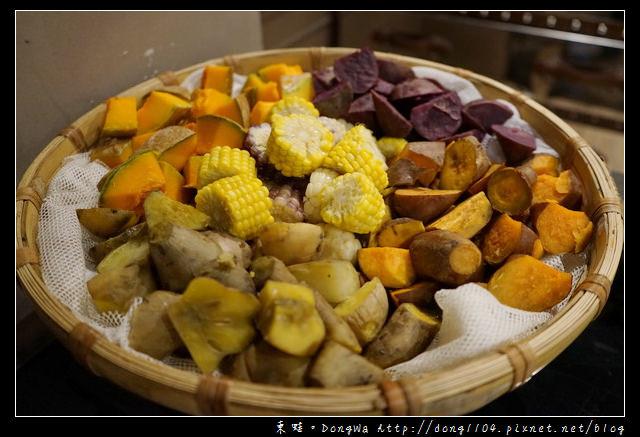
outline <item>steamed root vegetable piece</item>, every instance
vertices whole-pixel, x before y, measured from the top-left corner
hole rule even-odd
[[[90,157],[91,161],[100,160],[110,168],[114,168],[128,160],[131,156],[133,152],[133,148],[131,139],[127,137],[123,138],[111,137],[104,137],[99,139],[97,144],[91,148]]]
[[[407,287],[415,281],[416,275],[408,249],[395,247],[367,247],[358,251],[358,264],[363,274],[369,279],[378,278],[384,287],[395,288],[400,288]]]
[[[408,248],[410,242],[413,237],[425,231],[423,221],[406,217],[401,217],[399,218],[393,219],[385,223],[377,234],[377,240],[378,246],[384,246],[404,248]]]
[[[404,159],[411,161],[418,168],[422,170],[415,179],[423,186],[428,187],[434,180],[442,168],[445,156],[445,143],[438,141],[431,142],[423,141],[408,142],[405,147],[397,154],[392,158],[391,163]]]
[[[167,222],[177,224],[193,230],[203,230],[207,228],[211,219],[208,215],[200,211],[191,205],[180,202],[169,197],[160,191],[152,191],[146,198],[143,203],[146,224],[152,232],[159,224]]]
[[[470,240],[448,230],[431,230],[414,237],[410,245],[409,252],[416,274],[420,278],[430,278],[448,285],[456,286],[479,279],[483,271],[482,254],[479,248]]]
[[[549,174],[544,174],[538,175],[536,181],[532,186],[532,204],[548,202],[556,202],[568,208],[572,209],[581,202],[583,188],[581,183],[571,169],[563,170],[558,176],[553,176]]]
[[[362,124],[372,131],[376,133],[379,129],[377,122],[375,107],[373,100],[372,94],[368,92],[354,99],[350,105],[347,112],[344,116],[345,120],[353,124]]]
[[[415,73],[411,67],[398,61],[386,59],[378,58],[377,57],[378,73],[379,78],[393,84],[397,84],[415,77]]]
[[[325,299],[323,295],[315,290],[312,290],[314,293],[316,308],[325,325],[326,331],[325,341],[333,340],[356,353],[362,353],[362,348],[358,338],[345,319],[338,315],[335,311],[333,306]]]
[[[139,219],[138,215],[133,211],[108,208],[94,207],[95,208],[77,209],[76,214],[81,225],[90,233],[100,238],[107,239],[115,236],[123,232],[137,223]]]
[[[410,114],[410,120],[416,132],[425,139],[432,141],[447,137],[455,133],[462,126],[461,103],[457,93],[453,92],[447,92],[428,101],[413,107]]]
[[[579,253],[585,248],[591,239],[594,227],[593,223],[583,211],[578,211],[569,209],[559,204],[551,202],[552,203],[540,203],[535,205],[533,216],[533,221],[534,227],[538,234],[544,250],[552,254],[573,253]]]
[[[206,233],[187,228],[182,226],[166,222],[155,227],[150,243],[150,254],[157,273],[159,283],[162,288],[169,291],[182,292],[195,277],[206,277],[214,279],[227,286],[250,293],[255,293],[255,286],[248,271],[233,253],[224,251],[218,241]]]
[[[527,159],[522,165],[526,165],[530,167],[535,171],[537,175],[547,174],[552,176],[556,176],[560,173],[561,167],[560,161],[558,157],[554,155],[546,153],[536,153]]]
[[[129,346],[138,351],[160,360],[169,355],[183,345],[182,341],[169,318],[168,309],[172,304],[180,300],[180,294],[161,290],[157,290],[150,293],[143,298],[143,302],[134,309],[130,321],[130,330],[128,336]]]
[[[211,278],[198,277],[190,281],[179,301],[169,306],[168,313],[172,323],[188,350],[195,363],[204,374],[210,373],[217,369],[222,359],[227,355],[239,353],[250,344],[256,334],[253,324],[253,319],[260,309],[260,303],[254,295],[230,288]]]
[[[478,179],[473,183],[469,187],[466,192],[470,195],[473,195],[486,190],[487,184],[489,179],[492,174],[506,166],[504,163],[491,163],[491,164],[485,173]]]
[[[380,280],[376,277],[363,284],[355,294],[334,307],[336,313],[346,321],[357,337],[361,345],[365,345],[371,341],[377,334],[387,320],[389,306],[386,289]]]
[[[306,383],[306,375],[312,358],[308,356],[301,357],[288,354],[272,346],[262,339],[254,344],[250,345],[239,354],[234,357],[228,373],[236,379],[285,387],[304,387]]]
[[[492,218],[493,209],[491,204],[483,190],[457,204],[448,212],[429,224],[425,225],[426,230],[440,229],[454,232],[466,238],[472,238],[486,226]]]
[[[496,265],[501,263],[513,254],[523,254],[530,255],[536,258],[541,258],[544,251],[540,240],[535,232],[522,222],[514,219],[507,214],[503,213],[489,225],[482,238],[481,248],[484,260],[489,264]]]
[[[148,265],[133,264],[114,268],[99,273],[87,281],[87,288],[95,306],[99,312],[106,312],[113,311],[122,313],[126,313],[136,297],[141,297],[145,296],[156,288],[155,281]]]
[[[487,286],[489,291],[503,304],[527,311],[545,311],[562,301],[571,292],[572,278],[571,274],[559,271],[537,259],[527,255],[515,255],[505,262],[491,277]]]
[[[119,234],[100,242],[98,242],[89,249],[89,254],[92,260],[96,263],[100,263],[104,258],[107,255],[118,247],[124,244],[131,239],[138,237],[141,237],[146,234],[148,230],[146,222],[143,221],[133,226],[128,228]]]
[[[299,283],[295,276],[291,273],[285,264],[279,259],[273,256],[258,256],[252,260],[249,269],[252,278],[257,290],[261,289],[268,280],[271,280],[280,282]]]
[[[393,105],[386,97],[373,90],[371,92],[376,113],[376,118],[383,134],[387,136],[404,138],[410,134],[413,128],[411,122],[404,117]]]
[[[318,110],[320,115],[335,118],[342,118],[348,111],[350,106],[354,99],[353,90],[348,82],[340,82],[333,86],[316,94],[313,100],[313,104]]]
[[[442,284],[434,280],[428,279],[421,279],[420,281],[415,283],[408,287],[399,289],[391,290],[390,295],[391,300],[397,307],[404,303],[410,303],[415,305],[420,308],[425,308],[430,307],[434,300],[434,296],[437,291],[442,288]]]
[[[535,137],[530,133],[521,129],[517,128],[494,124],[490,127],[496,136],[505,155],[507,165],[516,165],[520,164],[536,150],[536,144]]]
[[[129,238],[127,241],[107,253],[97,265],[95,270],[99,273],[103,273],[117,268],[126,267],[133,265],[144,265],[149,263],[150,257],[150,245],[148,233],[140,233],[134,237]]]
[[[402,217],[406,217],[425,222],[429,222],[435,219],[454,205],[463,192],[459,190],[450,190],[436,189],[420,187],[414,188],[401,188],[394,191],[392,199],[392,205],[395,213]]]
[[[410,303],[404,303],[394,310],[387,322],[373,341],[367,347],[363,357],[378,366],[384,368],[412,359],[427,348],[439,330],[441,321],[433,315],[429,314]]]
[[[444,161],[440,172],[439,189],[466,190],[489,169],[491,163],[483,147],[476,137],[471,136],[458,139],[447,145],[444,156]]]
[[[364,48],[344,56],[335,60],[333,66],[334,73],[339,81],[349,83],[355,94],[362,94],[370,90],[375,84],[378,78],[378,64],[374,52],[369,48]]]
[[[333,305],[340,303],[354,294],[360,288],[360,281],[358,272],[351,261],[330,259],[313,261],[297,264],[289,265],[288,269],[298,282],[303,283],[321,294]]]
[[[465,122],[476,128],[487,132],[491,131],[492,125],[501,125],[506,121],[513,116],[513,111],[506,105],[495,100],[489,99],[478,99],[468,103],[462,108],[462,112]]]
[[[316,224],[301,222],[294,223],[280,222],[273,222],[263,228],[257,237],[257,250],[263,255],[274,256],[283,261],[286,265],[297,264],[311,261],[316,257],[320,250],[324,236],[324,232],[322,227]]]
[[[308,371],[308,379],[311,386],[316,386],[328,388],[336,388],[379,383],[386,379],[383,369],[375,365],[361,355],[354,352],[334,341],[327,341],[315,357],[311,366]]]
[[[311,289],[303,285],[272,281],[267,281],[259,293],[260,308],[257,320],[257,326],[264,339],[272,346],[288,354],[301,357],[312,356],[320,346],[326,335],[325,325],[316,308],[315,297]]]
[[[532,187],[537,179],[537,175],[529,166],[520,166],[518,167],[505,167],[494,172],[489,178],[487,183],[486,194],[491,203],[492,207],[499,212],[517,216],[523,214],[531,207],[533,199]]]
[[[412,77],[397,83],[393,89],[389,97],[393,104],[404,110],[425,102],[444,93],[446,90],[433,81],[427,78],[417,77]]]

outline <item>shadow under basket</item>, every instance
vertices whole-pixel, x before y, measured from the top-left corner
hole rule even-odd
[[[178,369],[141,358],[111,342],[87,324],[81,321],[47,289],[41,274],[37,241],[39,211],[49,183],[65,157],[87,150],[98,138],[106,107],[103,102],[64,129],[46,146],[27,169],[16,190],[16,268],[18,277],[45,324],[83,366],[91,372],[149,400],[184,413],[196,415],[324,415],[328,416],[401,415],[462,415],[474,411],[524,383],[568,347],[598,315],[606,303],[621,257],[624,239],[622,203],[615,184],[601,158],[568,124],[524,94],[501,83],[473,72],[420,59],[376,51],[376,57],[400,61],[408,65],[432,67],[458,75],[472,82],[485,98],[509,100],[517,108],[521,116],[559,153],[564,167],[573,169],[584,185],[584,208],[595,225],[586,275],[568,303],[550,322],[530,336],[502,349],[481,355],[462,364],[424,374],[414,378],[340,389],[306,388],[290,388],[251,383],[224,377],[219,378]],[[120,96],[136,96],[140,99],[153,89],[178,84],[195,70],[211,64],[230,64],[238,74],[248,74],[267,64],[279,62],[300,64],[306,71],[332,65],[334,60],[355,50],[351,48],[312,47],[252,52],[213,59],[178,71],[164,73],[123,92]]]

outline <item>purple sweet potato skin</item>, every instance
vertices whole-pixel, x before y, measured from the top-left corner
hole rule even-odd
[[[415,131],[424,138],[431,141],[437,140],[448,137],[456,133],[462,124],[461,103],[457,93],[449,91],[424,103],[413,107],[410,113],[410,120]]]
[[[349,83],[341,82],[328,89],[321,92],[317,93],[313,101],[314,106],[317,108],[321,115],[333,118],[338,118],[343,117],[349,109],[350,106],[354,99],[353,92]]]
[[[536,149],[536,144],[535,137],[531,134],[523,130],[498,124],[493,124],[491,128],[493,132],[497,137],[505,156],[508,165],[514,165],[519,163],[532,154]]]
[[[502,124],[512,116],[513,112],[510,108],[503,104],[494,100],[488,99],[477,99],[466,104],[462,109],[463,118],[466,123],[475,128],[480,129],[486,132],[490,132],[492,124]]]
[[[377,124],[375,107],[371,93],[367,93],[354,99],[344,117],[345,120],[354,124],[361,123],[376,133],[379,129]]]
[[[312,79],[315,91],[318,93],[328,90],[337,84],[338,82],[333,69],[333,65],[325,68],[312,71]]]
[[[388,100],[387,98],[372,90],[371,93],[376,113],[376,119],[379,127],[384,135],[392,137],[403,138],[407,137],[411,132],[413,128],[411,122],[404,117]]]
[[[396,84],[408,79],[414,78],[415,74],[411,68],[411,67],[396,61],[383,59],[377,59],[379,75],[380,78],[392,84]]]
[[[374,53],[370,48],[366,47],[335,60],[333,65],[335,74],[340,82],[349,82],[355,94],[363,94],[370,90],[376,83],[378,79],[378,64]]]

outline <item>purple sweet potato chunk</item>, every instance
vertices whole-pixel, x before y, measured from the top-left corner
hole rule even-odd
[[[340,82],[349,82],[355,94],[364,94],[375,85],[378,78],[378,66],[374,52],[370,48],[366,47],[335,60],[333,65],[335,74]]]
[[[413,78],[396,84],[390,96],[390,100],[397,101],[412,99],[421,103],[429,98],[434,97],[445,92],[445,90],[432,81],[426,78]]]
[[[386,97],[372,90],[370,93],[373,101],[376,112],[376,119],[379,127],[384,135],[392,137],[403,138],[407,137],[412,132],[412,124],[390,103]]]
[[[415,74],[411,67],[405,64],[395,61],[383,59],[377,59],[379,77],[384,80],[393,84],[396,84],[408,79],[414,78]]]
[[[467,124],[475,128],[480,129],[486,132],[490,131],[492,125],[497,124],[502,124],[513,115],[513,111],[505,105],[494,100],[488,99],[477,99],[466,104],[462,109],[464,120]]]
[[[333,66],[331,66],[321,69],[314,70],[310,73],[312,74],[312,79],[315,91],[318,93],[329,89],[336,85],[338,81],[333,70]]]
[[[466,130],[441,139],[438,141],[442,141],[448,144],[449,143],[458,139],[470,136],[476,137],[481,143],[486,134],[484,131],[477,129],[469,129],[471,130]]]
[[[521,129],[506,126],[499,124],[495,124],[490,127],[496,136],[504,153],[506,159],[507,165],[515,165],[521,162],[532,154],[536,149],[536,144],[535,137],[530,133]]]
[[[455,134],[462,125],[462,115],[461,111],[462,105],[456,92],[450,91],[423,103],[413,107],[410,114],[410,120],[415,131],[424,138],[431,141],[438,140]]]
[[[343,118],[347,121],[354,124],[360,123],[366,126],[374,132],[378,132],[378,127],[376,117],[376,112],[375,107],[371,93],[367,93],[354,99]]]
[[[321,115],[333,118],[342,118],[349,108],[354,99],[353,92],[349,83],[339,82],[332,87],[317,94],[313,100],[313,104],[318,110]]]
[[[393,90],[395,86],[393,83],[391,83],[379,78],[374,86],[372,90],[373,90],[380,94],[385,96],[389,96]]]

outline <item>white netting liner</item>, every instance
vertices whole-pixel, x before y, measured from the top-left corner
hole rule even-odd
[[[109,170],[99,162],[91,162],[87,153],[67,157],[51,181],[40,212],[38,235],[43,279],[51,293],[72,310],[77,318],[93,327],[111,341],[139,356],[153,361],[157,360],[131,349],[128,344],[129,321],[134,308],[142,302],[141,298],[136,299],[127,314],[99,313],[94,307],[85,282],[97,273],[87,250],[96,242],[80,227],[75,209],[96,207],[98,199],[97,183]],[[547,312],[535,313],[517,310],[501,304],[485,289],[475,284],[467,284],[455,289],[440,290],[434,298],[443,311],[443,321],[440,331],[428,349],[410,361],[388,368],[387,372],[394,379],[410,376],[418,376],[424,372],[454,364],[527,336],[549,321],[564,302]],[[434,78],[446,87],[457,91],[463,104],[481,97],[471,82],[452,74],[428,67],[413,67],[418,76]],[[582,279],[586,271],[588,249],[577,255],[547,256],[542,260],[558,269],[572,274],[574,288]],[[540,138],[519,116],[515,107],[508,102],[502,101],[513,109],[515,115],[504,124],[525,129],[537,135],[537,152],[557,153]],[[199,372],[192,360],[179,357],[169,357],[162,361],[168,365],[190,371]],[[496,138],[488,135],[483,142],[491,158],[497,161],[503,160]],[[198,82],[201,69],[188,77],[184,84],[189,90]],[[235,94],[244,82],[244,77],[236,75],[234,82]]]

